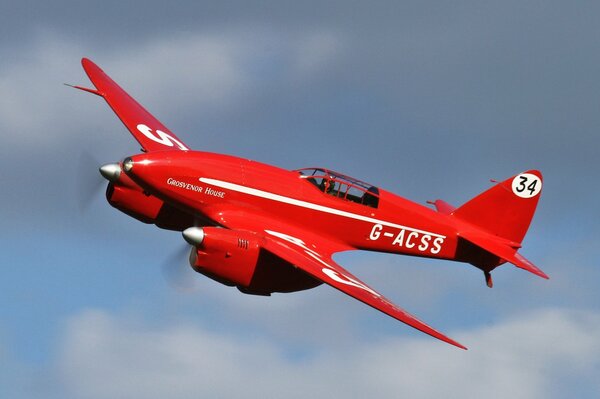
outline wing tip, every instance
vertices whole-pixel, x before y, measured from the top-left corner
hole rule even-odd
[[[84,57],[81,59],[81,63],[84,68],[91,66],[97,66],[92,60],[86,57]]]
[[[404,318],[400,318],[395,316],[391,316],[398,320],[432,337],[449,344],[464,350],[468,350],[468,348],[460,343],[445,335],[441,332],[426,324],[415,317],[405,312],[403,312],[405,316],[409,316]]]
[[[468,351],[468,348],[462,345],[460,345],[456,347],[458,347],[458,348],[463,350]]]
[[[532,273],[538,276],[547,280],[549,280],[550,279],[548,275],[540,269],[538,267],[537,270],[534,272]]]
[[[551,279],[550,278],[546,273],[538,269],[538,271],[537,273],[533,273],[536,275],[547,280]]]
[[[431,336],[449,344],[464,350],[468,350],[468,348],[460,343],[438,332],[434,330],[436,334],[433,334],[429,333]],[[429,332],[424,331],[422,331],[427,333]]]
[[[88,58],[85,57],[81,59],[81,63],[84,70],[90,79],[95,85],[95,79],[103,78],[107,78],[106,73],[96,64]]]
[[[455,341],[451,341],[453,342],[447,342],[461,349],[466,351],[467,350],[469,349],[465,346]]]

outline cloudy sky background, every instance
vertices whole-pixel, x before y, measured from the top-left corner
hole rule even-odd
[[[379,397],[495,397],[536,398],[593,397],[600,389],[600,338],[598,162],[600,115],[600,3],[590,1],[420,2],[250,2],[236,1],[173,3],[100,1],[0,1],[0,215],[0,396],[16,398],[197,397],[362,397],[374,393]],[[288,168],[323,165],[379,185],[418,202],[440,198],[459,205],[490,186],[489,178],[502,179],[529,168],[541,169],[545,177],[544,192],[522,252],[551,276],[548,282],[508,265],[494,271],[495,288],[487,289],[481,271],[463,264],[370,253],[343,253],[336,259],[392,300],[470,348],[465,352],[434,340],[327,287],[268,298],[247,296],[188,271],[193,288],[175,291],[165,280],[161,267],[182,245],[181,235],[141,224],[108,206],[101,190],[81,213],[77,183],[81,175],[96,179],[96,170],[82,170],[81,155],[88,152],[104,164],[137,152],[137,145],[101,99],[63,86],[63,82],[90,85],[79,63],[83,55],[92,59],[193,148],[242,156]]]

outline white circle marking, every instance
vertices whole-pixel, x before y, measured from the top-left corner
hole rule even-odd
[[[533,174],[529,173],[523,173],[515,176],[512,182],[512,189],[513,193],[519,197],[524,198],[532,198],[538,195],[541,191],[542,187],[542,183],[541,179],[537,176]]]

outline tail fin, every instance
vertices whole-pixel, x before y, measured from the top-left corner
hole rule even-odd
[[[465,241],[460,242],[457,251],[457,260],[469,262],[484,271],[488,286],[492,286],[490,271],[504,262],[509,262],[520,268],[547,279],[547,275],[517,252],[529,227],[538,203],[542,187],[542,174],[534,169],[512,177],[498,184],[484,192],[450,213],[456,219],[459,231],[458,235]],[[441,211],[448,210],[445,203],[436,201],[435,205]]]
[[[453,212],[453,216],[476,226],[494,235],[514,243],[516,247],[520,245],[529,227],[537,206],[540,197],[542,186],[542,174],[536,170],[531,170],[512,177],[496,185],[464,204]]]

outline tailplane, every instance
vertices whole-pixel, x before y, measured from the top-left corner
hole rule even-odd
[[[541,172],[535,170],[531,170],[512,177],[492,187],[456,209],[439,200],[434,203],[440,212],[448,214],[455,218],[460,238],[456,259],[470,263],[484,271],[488,286],[492,286],[490,272],[496,267],[507,262],[541,277],[548,278],[545,273],[517,252],[533,218],[541,193],[543,181]]]

